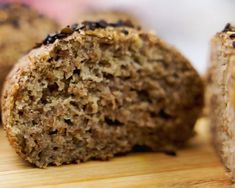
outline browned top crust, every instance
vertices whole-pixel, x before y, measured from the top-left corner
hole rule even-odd
[[[104,29],[108,27],[125,27],[141,29],[140,28],[133,25],[131,21],[127,20],[120,20],[116,22],[111,23],[110,21],[108,24],[108,22],[104,20],[100,20],[98,21],[84,21],[80,23],[81,24],[76,23],[72,25],[69,25],[61,30],[62,31],[54,33],[47,35],[47,37],[42,41],[44,42],[36,44],[35,48],[42,46],[40,45],[45,45],[54,43],[56,39],[60,39],[65,38],[68,36],[69,36],[75,32],[79,32],[82,30],[94,30],[99,28],[103,28]],[[129,34],[127,30],[123,30],[124,35],[125,34]]]
[[[227,23],[222,31],[222,32],[217,33],[216,37],[218,37],[222,39],[224,41],[229,41],[225,43],[230,47],[231,45],[233,50],[235,47],[235,27],[229,23]]]
[[[227,23],[222,31],[223,32],[235,31],[235,27],[233,26],[229,23]]]

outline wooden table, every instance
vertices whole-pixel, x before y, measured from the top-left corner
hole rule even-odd
[[[210,143],[207,119],[200,119],[197,124],[196,128],[198,135],[192,139],[188,146],[184,149],[178,152],[176,157],[168,156],[161,153],[133,153],[125,156],[117,157],[109,161],[93,161],[81,164],[68,165],[60,167],[50,167],[46,169],[39,169],[31,166],[19,158],[9,144],[1,127],[0,130],[0,188],[11,187],[9,188],[20,187],[62,187],[87,188],[85,187],[106,188],[120,187],[129,188],[138,187],[142,188],[161,187],[177,187],[181,188],[200,187],[204,188],[209,187],[213,188],[220,187],[232,187],[223,167],[215,153]]]

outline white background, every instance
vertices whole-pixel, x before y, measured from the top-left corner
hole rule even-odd
[[[179,49],[193,63],[195,68],[201,72],[199,73],[205,73],[209,57],[209,42],[212,36],[217,32],[222,30],[226,23],[230,22],[235,24],[235,0],[115,0],[101,0],[97,1],[93,1],[95,5],[102,9],[106,8],[119,9],[123,9],[132,12],[140,18],[144,24],[153,29],[156,33]]]

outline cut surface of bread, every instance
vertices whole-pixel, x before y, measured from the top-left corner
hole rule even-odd
[[[235,173],[235,28],[228,24],[223,31],[216,34],[211,43],[211,62],[209,72],[208,85],[207,90],[207,94],[209,101],[209,115],[211,123],[213,135],[213,140],[216,148],[225,165],[229,171],[234,181]]]
[[[114,23],[86,21],[63,29],[60,33],[50,35],[44,40],[42,45],[32,51],[21,59],[8,76],[4,89],[2,100],[3,118],[3,123],[10,142],[22,158],[39,167],[45,167],[49,165],[59,165],[96,159],[108,159],[116,154],[130,152],[134,146],[146,146],[155,151],[171,151],[182,145],[193,136],[193,127],[196,120],[201,111],[203,100],[203,92],[202,81],[197,73],[187,60],[175,49],[167,44],[152,33],[148,33],[134,27],[128,22],[121,21]]]

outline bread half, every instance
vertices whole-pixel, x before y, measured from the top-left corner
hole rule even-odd
[[[196,120],[201,111],[203,100],[203,88],[201,79],[188,60],[184,57],[174,48],[164,42],[155,35],[136,28],[129,22],[119,21],[115,23],[108,23],[104,20],[97,22],[87,21],[64,28],[60,33],[49,35],[42,44],[21,59],[10,73],[5,84],[2,100],[3,118],[3,123],[10,142],[22,158],[39,167],[45,167],[49,165],[59,165],[95,159],[108,159],[116,154],[130,152],[134,146],[146,146],[155,151],[171,151],[182,145],[193,136],[193,127]]]

